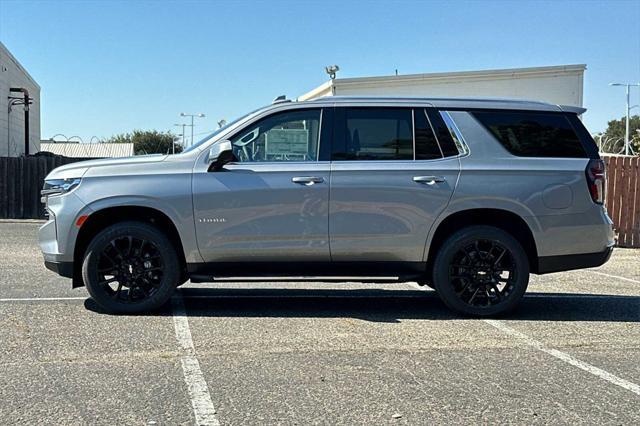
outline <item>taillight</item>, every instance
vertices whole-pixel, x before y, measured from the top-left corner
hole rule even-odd
[[[589,190],[593,201],[599,204],[603,204],[605,200],[606,177],[604,160],[599,159],[591,159],[588,164],[585,171]]]

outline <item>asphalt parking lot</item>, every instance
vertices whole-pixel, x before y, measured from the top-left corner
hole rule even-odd
[[[186,284],[165,311],[147,316],[112,316],[99,312],[83,288],[71,290],[70,281],[45,270],[36,242],[37,223],[1,222],[0,227],[0,423],[5,424],[27,423],[102,424],[298,424],[567,423],[640,424],[640,250],[617,249],[609,263],[597,269],[533,277],[527,296],[516,314],[497,320],[461,319],[451,314],[429,290],[420,290],[410,284],[238,283]]]

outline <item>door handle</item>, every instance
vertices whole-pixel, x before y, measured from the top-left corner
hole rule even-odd
[[[324,179],[322,177],[308,176],[300,176],[296,177],[293,177],[292,180],[293,183],[300,184],[307,186],[310,186],[315,184],[324,182]]]
[[[445,177],[441,176],[414,176],[413,179],[414,182],[419,183],[430,185],[433,185],[437,183],[443,183],[446,181]]]

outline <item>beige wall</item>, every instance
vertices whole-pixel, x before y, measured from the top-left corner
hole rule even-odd
[[[22,96],[22,93],[10,92],[10,87],[22,87],[28,90],[33,102],[30,106],[30,133],[29,137],[30,143],[29,153],[32,154],[39,151],[40,143],[40,87],[10,53],[4,45],[0,42],[0,156],[19,156],[24,154],[24,111],[22,105],[13,106],[10,113],[8,113],[8,96]]]
[[[583,106],[583,77],[586,65],[566,65],[560,66],[463,72],[422,74],[376,77],[337,79],[326,83],[300,97],[301,100],[330,95],[359,96],[398,96],[421,97],[496,97],[526,99],[543,101],[555,104],[578,106]]]

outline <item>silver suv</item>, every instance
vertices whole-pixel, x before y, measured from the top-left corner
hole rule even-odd
[[[47,177],[42,194],[50,218],[38,231],[46,267],[73,280],[73,287],[85,285],[95,302],[109,312],[139,312],[161,307],[184,281],[202,282],[231,277],[312,277],[316,280],[414,281],[434,288],[447,306],[466,315],[490,316],[513,309],[526,291],[530,273],[539,274],[601,265],[609,259],[615,241],[611,221],[604,208],[605,170],[595,144],[578,117],[585,109],[536,102],[507,100],[328,97],[304,102],[281,101],[243,116],[178,155],[157,155],[80,162],[57,168]]]

